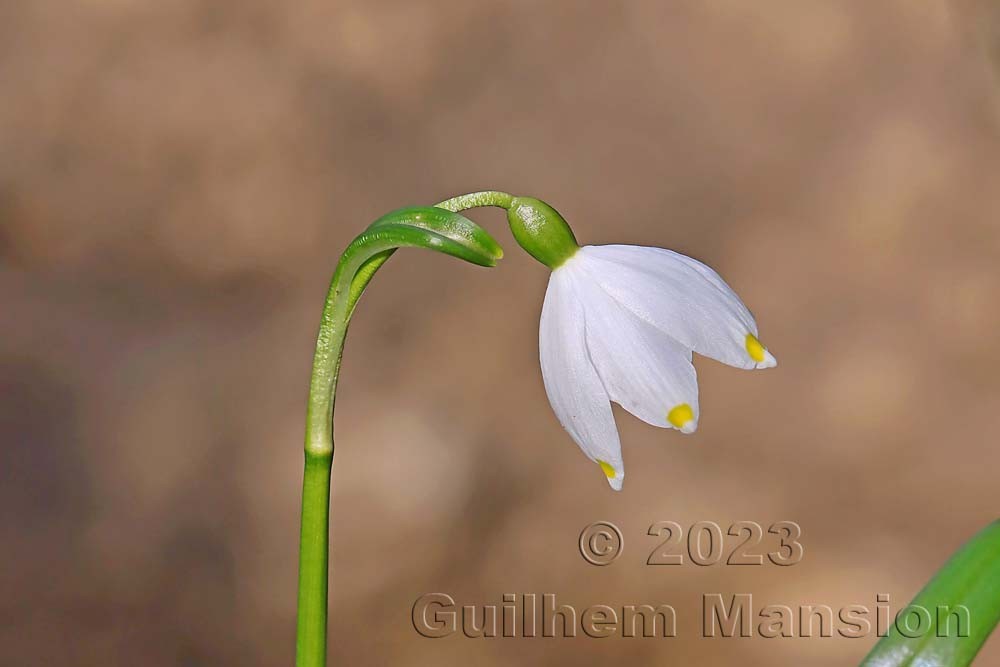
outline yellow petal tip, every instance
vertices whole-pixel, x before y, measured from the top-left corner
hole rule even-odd
[[[753,334],[747,333],[745,341],[745,347],[751,359],[758,363],[765,361],[765,348]]]
[[[670,424],[684,433],[690,433],[694,431],[696,425],[693,410],[690,405],[686,403],[682,403],[672,408],[667,415],[667,419]]]
[[[745,340],[745,347],[749,356],[755,363],[755,367],[759,369],[770,368],[776,366],[777,362],[775,358],[763,345],[755,335],[748,333]]]
[[[617,473],[614,467],[608,463],[602,460],[598,460],[597,462],[602,470],[606,476],[610,479],[615,477]]]

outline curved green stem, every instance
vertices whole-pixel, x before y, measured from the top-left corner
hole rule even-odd
[[[378,269],[402,246],[433,249],[479,265],[492,267],[503,254],[501,247],[482,229],[456,212],[470,208],[492,206],[506,209],[512,233],[522,248],[553,269],[578,249],[574,237],[560,214],[543,202],[498,191],[481,191],[458,196],[431,207],[415,207],[397,210],[375,221],[347,247],[337,264],[323,308],[312,369],[307,414],[301,522],[296,663],[299,667],[321,667],[325,666],[327,615],[330,483],[334,450],[333,417],[336,390],[347,329],[358,299]]]
[[[572,230],[560,214],[547,203],[531,197],[515,196],[499,191],[482,191],[461,195],[439,203],[435,206],[456,212],[476,207],[495,206],[505,209],[512,234],[520,246],[537,260],[553,270],[559,267],[575,254],[579,247]]]
[[[337,267],[324,305],[314,358],[307,412],[307,422],[305,438],[305,460],[302,495],[297,614],[296,667],[323,667],[326,657],[330,483],[333,455],[332,412],[349,317],[350,284],[346,251]]]
[[[323,667],[326,654],[330,480],[334,453],[333,417],[336,389],[348,325],[359,298],[377,270],[400,247],[423,247],[439,251],[479,265],[493,266],[502,255],[501,247],[486,232],[467,219],[443,208],[413,207],[393,212],[374,222],[348,246],[339,260],[324,304],[314,358],[307,411],[301,521],[296,662],[297,667]]]
[[[472,193],[460,195],[436,204],[436,207],[456,212],[478,207],[488,207],[493,206],[509,210],[515,196],[499,191],[481,191]]]
[[[300,667],[321,667],[325,664],[326,646],[330,485],[334,449],[333,414],[337,384],[348,325],[359,298],[377,270],[401,247],[425,247],[480,265],[492,267],[503,254],[501,247],[482,229],[456,212],[470,208],[494,205],[507,210],[512,233],[519,244],[539,260],[553,268],[576,249],[576,242],[562,217],[544,202],[529,198],[519,198],[500,191],[483,191],[458,196],[431,207],[411,207],[391,213],[374,222],[346,248],[337,264],[323,308],[313,364],[307,412],[301,523],[296,664]]]

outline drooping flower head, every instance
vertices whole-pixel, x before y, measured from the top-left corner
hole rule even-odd
[[[620,441],[610,403],[614,402],[650,425],[694,433],[699,420],[698,387],[692,351],[738,368],[759,369],[776,366],[776,358],[759,342],[757,325],[750,311],[715,271],[690,257],[665,249],[624,245],[578,246],[572,232],[558,213],[539,200],[518,197],[507,213],[516,239],[527,251],[552,269],[541,315],[539,345],[541,368],[546,392],[557,418],[585,454],[599,465],[614,490],[622,489],[624,470]]]

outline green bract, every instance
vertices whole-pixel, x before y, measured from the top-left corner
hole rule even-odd
[[[503,250],[494,238],[475,223],[456,213],[435,207],[407,207],[387,214],[374,222],[347,247],[341,262],[367,256],[355,273],[350,289],[352,306],[377,269],[400,247],[424,247],[442,252],[481,266],[492,267],[503,255]]]
[[[482,266],[495,266],[497,260],[503,257],[503,251],[497,241],[478,225],[457,213],[436,207],[407,207],[390,213],[373,222],[349,247],[362,246],[387,240],[401,246],[426,247],[441,251]]]
[[[331,450],[332,408],[336,377],[348,322],[358,300],[375,273],[399,247],[420,247],[435,250],[481,266],[494,266],[503,253],[501,247],[486,231],[463,216],[437,207],[408,207],[390,213],[378,219],[350,243],[342,255],[332,280],[322,317],[314,363],[309,406],[306,451],[318,454]]]

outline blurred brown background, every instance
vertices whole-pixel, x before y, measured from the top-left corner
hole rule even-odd
[[[961,542],[997,515],[1000,411],[1000,152],[998,112],[1000,13],[991,2],[868,1],[502,2],[33,0],[0,5],[0,665],[278,665],[292,659],[302,426],[311,354],[321,303],[338,253],[363,226],[387,210],[488,187],[542,197],[563,211],[583,242],[665,245],[717,267],[753,309],[780,367],[750,374],[699,359],[703,417],[695,437],[660,431],[618,413],[629,477],[617,495],[560,429],[546,401],[537,364],[537,324],[547,273],[517,248],[497,211],[472,213],[508,250],[500,267],[487,271],[427,252],[402,251],[380,272],[359,308],[349,339],[337,412],[338,449],[334,474],[330,657],[333,664],[468,665],[528,664],[855,665],[874,639],[698,640],[700,594],[752,592],[760,604],[874,604],[876,593],[889,593],[898,610]],[[463,604],[500,604],[502,593],[550,593],[577,607],[671,602],[680,616],[679,639],[420,639],[410,625],[411,604],[427,592],[446,592]],[[794,568],[647,567],[650,522],[791,519],[803,525],[806,559]],[[575,545],[582,526],[600,518],[617,522],[626,536],[625,554],[606,569],[585,564]],[[1000,661],[995,637],[980,664]]]

